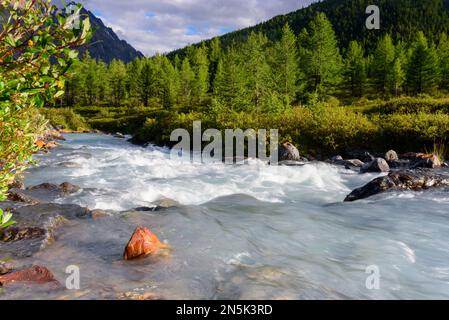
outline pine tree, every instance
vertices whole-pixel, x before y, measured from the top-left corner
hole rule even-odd
[[[245,99],[245,90],[246,80],[244,71],[239,62],[240,57],[236,50],[232,49],[221,58],[218,64],[213,89],[214,96],[220,103],[222,105],[227,108],[240,111],[246,108],[248,103]]]
[[[141,70],[141,68],[142,64],[140,59],[137,59],[127,64],[126,69],[127,67],[127,73],[126,88],[128,97],[131,99],[131,103],[137,103],[137,102],[139,98],[139,77]]]
[[[437,50],[438,57],[439,61],[440,75],[440,80],[439,82],[440,88],[444,89],[449,90],[449,41],[448,37],[445,32],[440,35],[439,44]]]
[[[403,68],[403,64],[401,58],[397,57],[394,62],[393,65],[389,79],[389,87],[396,96],[398,96],[403,84],[404,84],[406,76]]]
[[[222,57],[223,53],[222,51],[220,39],[216,37],[211,40],[209,50],[209,60],[210,64],[209,65],[210,84],[209,86],[211,92],[212,90],[214,81],[217,70],[218,64]]]
[[[366,68],[363,49],[360,44],[356,41],[352,41],[350,44],[346,54],[345,61],[345,69],[344,73],[346,86],[350,89],[352,96],[359,97],[363,95],[366,81]]]
[[[392,40],[390,35],[386,34],[385,36],[380,39],[374,53],[372,64],[372,74],[374,83],[377,89],[382,93],[387,93],[389,90],[388,86],[389,80],[392,76],[391,74],[393,66],[395,59],[395,47]]]
[[[188,58],[185,58],[182,63],[180,74],[180,93],[179,97],[181,105],[185,107],[190,107],[192,100],[192,96],[194,88],[195,78],[195,74],[192,69]]]
[[[274,45],[273,51],[273,55],[271,56],[273,73],[275,81],[275,87],[278,94],[283,98],[285,106],[288,106],[295,100],[298,89],[297,85],[299,70],[296,37],[288,24],[283,27],[281,40]]]
[[[210,86],[209,77],[209,62],[206,49],[203,45],[201,47],[193,49],[191,61],[192,63],[192,69],[195,75],[195,78],[193,84],[193,96],[201,103],[205,98],[209,90],[209,84]]]
[[[179,75],[177,70],[165,56],[162,61],[162,65],[163,93],[162,103],[165,108],[171,108],[175,106],[177,97],[179,90]]]
[[[84,84],[83,91],[84,100],[84,104],[93,105],[97,103],[98,85],[98,80],[96,72],[97,70],[97,63],[95,59],[91,58],[88,52],[87,52],[82,62],[83,62]]]
[[[267,61],[267,51],[268,40],[266,36],[260,33],[251,33],[243,47],[241,57],[241,65],[243,66],[244,76],[246,80],[245,91],[245,103],[248,107],[252,107],[257,111],[262,111],[267,101],[266,98],[270,95],[273,85],[272,80],[271,69]]]
[[[423,32],[419,32],[415,43],[413,44],[411,56],[408,66],[407,77],[407,82],[408,88],[412,94],[417,94],[427,92],[432,92],[435,88],[437,84],[439,75],[438,68],[438,61],[435,48],[433,45],[428,46],[428,42]]]
[[[140,71],[138,75],[137,81],[138,85],[138,92],[140,99],[140,100],[145,107],[148,107],[151,96],[152,74],[152,69],[150,65],[150,61],[147,59],[142,59],[140,62]]]
[[[118,60],[114,59],[111,63],[109,67],[109,74],[110,84],[112,95],[112,99],[113,99],[112,103],[117,106],[120,106],[122,102],[125,97],[126,89],[125,84],[126,86],[126,80],[127,76],[126,72],[126,68],[123,62]]]
[[[334,30],[330,22],[324,13],[318,13],[310,24],[308,29],[308,33],[303,33],[303,37],[308,35],[308,39],[301,39],[304,46],[301,50],[302,55],[301,60],[301,69],[305,70],[307,82],[310,90],[318,92],[322,96],[331,93],[341,81],[341,71],[342,61],[337,42]]]

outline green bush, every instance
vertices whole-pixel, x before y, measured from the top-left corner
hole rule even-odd
[[[420,113],[416,114],[398,114],[378,116],[373,118],[373,122],[380,128],[379,140],[385,143],[386,148],[390,146],[402,152],[413,151],[422,151],[428,148],[433,148],[435,143],[444,143],[448,141],[449,133],[449,115],[440,113],[436,114]]]
[[[50,123],[54,126],[63,126],[67,130],[78,132],[87,131],[85,130],[90,130],[90,127],[84,118],[72,110],[68,108],[44,108],[40,110],[40,111]]]
[[[364,109],[366,114],[405,114],[414,113],[414,114],[422,112],[429,113],[433,113],[440,112],[449,113],[449,98],[438,99],[426,97],[422,98],[403,97],[401,98],[397,98],[384,102],[378,102],[368,106]]]

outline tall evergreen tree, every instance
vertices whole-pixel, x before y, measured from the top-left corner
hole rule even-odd
[[[193,86],[193,96],[198,99],[199,102],[202,102],[209,90],[209,84],[210,86],[209,77],[209,62],[206,47],[202,46],[193,50],[191,61],[192,65],[192,69],[195,75]]]
[[[440,36],[439,43],[437,50],[438,57],[439,61],[440,75],[440,79],[439,84],[441,89],[449,90],[449,41],[448,37],[446,33],[442,33]]]
[[[126,68],[123,62],[118,60],[114,59],[111,63],[109,67],[109,73],[110,85],[112,94],[113,104],[117,106],[120,106],[122,102],[125,97],[126,89],[126,79],[127,77],[126,72]]]
[[[388,85],[390,80],[392,76],[391,71],[392,73],[393,66],[395,59],[395,47],[392,40],[391,36],[387,34],[380,39],[378,43],[373,56],[372,67],[372,74],[374,83],[377,89],[382,93],[387,93],[389,90]]]
[[[142,59],[140,62],[140,71],[137,78],[138,88],[138,93],[140,100],[145,107],[148,107],[151,96],[152,76],[152,69],[150,65],[150,61],[147,59]]]
[[[246,82],[245,73],[239,62],[239,54],[232,48],[227,54],[223,55],[218,64],[216,74],[214,81],[214,97],[223,105],[228,108],[240,111],[247,107],[247,101],[245,101],[245,88]]]
[[[285,106],[288,106],[295,100],[298,89],[298,79],[299,69],[296,37],[288,24],[286,24],[283,28],[281,40],[274,45],[273,54],[271,57],[272,63],[272,68],[275,81],[275,86],[277,93],[283,98]]]
[[[302,48],[301,67],[305,70],[306,76],[310,89],[317,92],[321,95],[325,95],[332,92],[337,85],[341,82],[341,73],[342,61],[337,42],[334,30],[330,22],[324,13],[318,13],[308,27],[308,39],[303,39],[305,47]]]
[[[429,45],[427,39],[423,33],[424,32],[419,32],[416,40],[413,45],[411,56],[408,66],[407,75],[407,82],[408,88],[412,94],[417,94],[425,92],[432,92],[435,88],[437,84],[439,75],[438,68],[438,61],[435,48],[433,45]]]
[[[359,97],[363,95],[367,76],[366,75],[366,68],[363,49],[360,44],[356,41],[352,41],[350,44],[346,54],[345,61],[345,69],[344,73],[346,86],[350,89],[352,96]]]
[[[195,74],[191,67],[191,65],[187,57],[183,60],[180,72],[180,95],[179,97],[181,105],[190,107],[192,100],[192,95],[194,90],[195,78]]]
[[[251,33],[242,49],[241,64],[244,70],[246,83],[245,88],[245,97],[247,106],[253,108],[258,111],[263,111],[264,105],[267,101],[266,99],[269,95],[272,88],[272,80],[271,69],[267,61],[267,51],[268,40],[266,36],[260,33]]]

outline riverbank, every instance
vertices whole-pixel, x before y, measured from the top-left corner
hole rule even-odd
[[[310,155],[319,160],[323,160],[336,154],[349,156],[348,152],[359,149],[367,149],[375,153],[384,153],[389,147],[401,153],[413,151],[431,153],[435,146],[445,146],[449,133],[449,99],[424,97],[419,98],[401,97],[385,101],[364,99],[347,106],[340,106],[337,100],[310,106],[293,107],[269,114],[247,113],[215,109],[186,112],[175,109],[171,110],[137,107],[76,107],[69,109],[47,108],[42,111],[55,126],[61,125],[72,131],[97,130],[110,133],[119,132],[132,135],[134,143],[141,144],[150,143],[164,146],[171,146],[170,135],[173,130],[183,128],[191,131],[193,121],[201,120],[204,128],[215,128],[223,132],[227,129],[278,129],[281,142],[288,141],[296,145],[303,155]]]

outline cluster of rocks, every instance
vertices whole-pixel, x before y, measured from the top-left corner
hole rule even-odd
[[[60,204],[49,202],[54,199],[68,196],[81,190],[78,186],[66,182],[59,185],[55,184],[45,183],[36,186],[25,188],[23,183],[15,182],[9,192],[8,200],[0,203],[0,208],[13,213],[13,217],[16,223],[9,227],[0,231],[0,244],[1,250],[0,263],[0,286],[18,282],[27,282],[43,284],[49,284],[51,289],[60,287],[50,270],[42,266],[34,266],[17,269],[10,263],[2,262],[1,258],[20,259],[30,257],[54,243],[61,228],[71,220],[86,219],[98,219],[111,216],[108,212],[101,210],[92,210],[73,204]],[[123,256],[124,260],[130,260],[156,254],[169,248],[162,243],[155,234],[145,227],[138,227],[134,232],[125,248]],[[154,205],[150,210],[162,210],[178,205],[177,203],[168,199],[164,199]]]
[[[50,125],[44,133],[40,136],[39,136],[35,142],[39,149],[44,150],[50,150],[56,148],[60,144],[56,141],[61,141],[66,140],[61,132],[60,128],[54,127]]]
[[[346,160],[339,156],[334,157],[327,162],[338,165],[342,165],[349,169],[358,171],[362,174],[367,173],[389,173],[387,176],[376,178],[364,186],[355,190],[345,198],[345,202],[354,201],[370,197],[376,194],[392,190],[422,190],[439,187],[449,186],[449,175],[445,175],[441,173],[436,173],[433,169],[448,167],[448,164],[441,161],[437,155],[433,154],[418,153],[410,152],[399,156],[394,150],[390,150],[383,156],[378,155],[374,156],[365,151],[355,152],[349,153],[350,156],[354,156],[355,159]]]
[[[343,166],[347,169],[355,171],[361,174],[370,173],[388,173],[388,175],[374,179],[364,186],[355,190],[346,197],[345,201],[349,202],[367,198],[376,194],[392,190],[424,190],[432,188],[449,186],[449,176],[442,173],[437,173],[434,169],[445,167],[449,167],[447,163],[441,161],[439,157],[434,154],[418,153],[411,152],[403,154],[399,156],[394,150],[390,150],[384,154],[373,154],[364,150],[357,150],[346,153],[348,157],[344,158],[340,155],[335,156],[325,162],[336,165]],[[291,166],[302,165],[310,159],[301,156],[297,148],[290,143],[285,143],[279,146],[279,164]]]
[[[425,168],[433,169],[447,166],[449,164],[441,162],[438,156],[434,154],[416,153],[411,152],[404,154],[399,157],[397,153],[393,150],[391,150],[382,155],[373,155],[366,151],[361,151],[349,152],[350,159],[343,159],[343,157],[339,155],[331,158],[328,162],[338,165],[342,165],[349,169],[358,170],[362,173],[374,173],[389,172],[393,170],[399,170]]]

